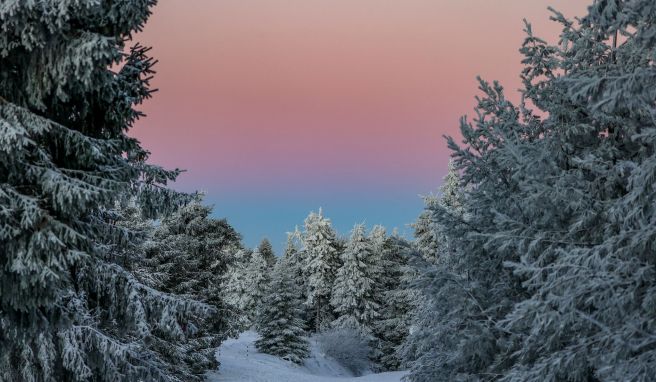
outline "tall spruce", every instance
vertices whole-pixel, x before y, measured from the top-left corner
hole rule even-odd
[[[654,243],[656,238],[656,93],[652,85],[656,77],[656,4],[652,1],[594,1],[581,21],[573,22],[555,11],[553,17],[564,26],[559,45],[550,45],[535,37],[527,24],[527,38],[522,48],[526,66],[523,72],[524,96],[549,116],[541,119],[526,110],[523,129],[541,134],[532,140],[524,139],[519,146],[532,148],[524,157],[517,178],[523,212],[515,210],[500,215],[506,226],[495,225],[495,238],[488,240],[494,249],[498,248],[500,238],[515,235],[506,245],[522,253],[518,260],[506,263],[522,281],[528,295],[499,323],[499,327],[514,334],[509,350],[514,356],[503,379],[510,381],[533,381],[549,379],[590,380],[650,380],[656,373],[656,264]],[[510,149],[504,148],[503,157],[509,157]],[[532,163],[537,157],[544,163]]]
[[[414,362],[410,380],[495,379],[506,381],[576,381],[651,380],[656,373],[656,329],[653,318],[656,311],[656,272],[654,259],[656,180],[656,93],[651,85],[656,77],[653,59],[656,49],[656,2],[610,0],[593,2],[586,15],[575,22],[554,11],[553,18],[564,27],[558,45],[551,45],[533,35],[530,25],[526,26],[522,97],[538,110],[531,110],[528,102],[516,106],[506,99],[501,85],[480,81],[484,96],[479,99],[475,121],[462,120],[463,148],[448,140],[465,187],[462,219],[440,207],[433,211],[459,257],[450,273],[432,270],[434,277],[424,286],[432,301],[441,301],[428,310],[439,319],[428,325],[447,335],[441,338],[434,355]],[[460,312],[454,315],[443,309],[457,306]]]
[[[337,273],[332,292],[331,304],[339,317],[332,323],[333,327],[341,328],[358,329],[364,336],[371,337],[373,321],[379,316],[379,304],[376,298],[376,278],[378,274],[371,243],[366,237],[364,225],[360,224],[353,228],[350,239],[342,256],[342,264]]]
[[[435,261],[435,257],[437,254],[440,243],[439,232],[433,215],[430,208],[439,204],[439,197],[432,195],[428,195],[423,197],[425,207],[415,222],[410,225],[413,228],[414,244],[418,251],[426,260]]]
[[[259,245],[257,249],[259,253],[263,256],[267,263],[270,268],[272,269],[276,262],[276,257],[272,246],[270,242],[267,238],[263,238]]]
[[[299,249],[302,238],[301,232],[296,227],[295,231],[288,233],[287,243],[284,251],[283,258],[286,262],[288,270],[293,280],[300,292],[299,295],[302,301],[306,301],[306,283],[305,276],[303,252]]]
[[[489,288],[505,292],[504,281],[492,282],[483,286],[472,280],[469,275],[475,270],[481,270],[480,258],[471,264],[462,260],[466,257],[462,250],[467,239],[454,233],[465,234],[457,229],[465,228],[465,215],[461,202],[464,198],[456,166],[450,165],[442,186],[440,196],[425,200],[425,207],[417,222],[428,221],[430,231],[424,234],[435,239],[433,247],[417,246],[418,253],[410,253],[402,276],[405,283],[405,289],[401,289],[398,298],[410,298],[409,324],[411,329],[392,359],[399,359],[411,369],[410,379],[414,382],[426,382],[438,380],[458,380],[461,375],[465,378],[473,378],[464,371],[488,367],[498,350],[494,338],[489,333],[488,315],[482,310],[495,304],[506,296],[490,294]],[[489,261],[484,266],[491,266]],[[500,275],[491,274],[492,278]]]
[[[104,2],[82,0],[70,2],[3,2],[0,6],[0,120],[0,296],[0,380],[52,381],[71,380],[160,380],[175,379],[167,371],[166,361],[147,349],[145,342],[150,330],[175,331],[175,326],[159,325],[160,319],[186,315],[191,305],[162,294],[143,284],[122,266],[123,259],[115,255],[125,231],[117,228],[112,210],[115,201],[136,193],[147,214],[151,215],[169,207],[177,195],[161,186],[178,175],[147,164],[148,153],[126,133],[141,114],[134,107],[152,94],[149,85],[154,62],[148,55],[148,49],[137,45],[127,46],[132,34],[142,29],[155,0]]]
[[[157,283],[156,287],[166,292],[199,300],[213,307],[216,313],[209,317],[200,316],[188,321],[183,328],[190,342],[184,363],[196,373],[201,374],[206,370],[216,368],[215,350],[222,340],[236,333],[237,329],[231,326],[235,319],[229,315],[234,314],[225,301],[220,288],[222,278],[226,271],[229,259],[225,250],[240,245],[240,236],[226,221],[210,218],[212,207],[204,206],[197,201],[184,206],[164,219],[153,234],[153,244],[149,247],[146,255]]]
[[[339,245],[336,234],[331,225],[330,219],[325,218],[321,210],[317,213],[311,212],[305,221],[305,230],[303,234],[303,252],[305,259],[306,291],[307,298],[306,302],[310,327],[317,331],[328,327],[334,318],[330,303],[333,285],[340,262]]]
[[[266,290],[271,274],[271,270],[266,260],[258,250],[254,250],[251,255],[249,263],[245,270],[246,272],[246,298],[245,313],[252,324],[257,324],[256,319],[259,310],[264,307]]]
[[[195,332],[188,330],[189,326],[200,318],[207,319],[219,312],[214,309],[202,308],[205,304],[187,295],[165,294],[157,291],[158,299],[151,301],[161,306],[156,325],[146,326],[142,323],[144,353],[148,352],[162,361],[162,369],[166,372],[168,380],[197,381],[202,380],[206,369],[188,361],[190,356],[195,350]],[[141,209],[132,199],[127,205],[117,205],[115,212],[116,226],[124,232],[124,241],[114,245],[112,251],[123,268],[128,271],[147,288],[157,289],[161,287],[159,276],[153,269],[147,255],[160,245],[154,235],[156,229],[153,221],[145,218]],[[134,307],[135,314],[143,315],[154,307],[141,302],[142,296],[133,294],[126,305]],[[174,306],[191,306],[191,309],[171,309],[172,302]],[[111,309],[120,310],[121,306],[112,306]]]
[[[375,295],[378,296],[378,302],[380,303],[382,299],[382,294],[386,291],[387,278],[389,275],[386,271],[386,267],[392,264],[388,263],[391,249],[386,230],[382,225],[375,225],[371,230],[367,239],[371,247],[372,256],[370,261],[371,265],[369,272],[374,282]]]
[[[372,326],[374,338],[372,359],[375,363],[377,368],[384,371],[401,369],[402,359],[399,352],[399,348],[405,341],[410,332],[412,312],[416,301],[416,294],[411,286],[415,276],[415,271],[408,265],[408,261],[414,250],[409,242],[394,234],[386,238],[382,249],[381,264],[381,275],[378,282],[376,298],[380,306],[380,314],[374,321]]]
[[[234,314],[229,315],[234,318],[233,324],[240,332],[246,330],[252,326],[252,315],[250,314],[251,302],[251,297],[248,293],[249,283],[250,283],[248,269],[251,260],[252,252],[247,249],[240,248],[236,250],[232,256],[226,272],[222,282],[222,293],[224,300],[230,309]]]
[[[300,365],[309,354],[308,345],[305,335],[299,290],[293,279],[293,275],[289,266],[288,258],[283,258],[276,264],[264,298],[265,303],[259,311],[257,318],[258,332],[261,336],[255,343],[258,350],[264,353],[275,355]]]

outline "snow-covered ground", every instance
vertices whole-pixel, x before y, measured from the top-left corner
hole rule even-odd
[[[351,373],[332,359],[322,354],[315,342],[311,342],[311,354],[302,367],[276,357],[257,352],[254,342],[257,338],[257,333],[250,331],[242,334],[239,338],[225,341],[217,351],[217,356],[221,364],[218,372],[209,373],[209,381],[214,382],[400,382],[404,372],[391,372],[354,377]]]

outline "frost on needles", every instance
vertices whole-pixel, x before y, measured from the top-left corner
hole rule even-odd
[[[305,338],[305,323],[303,319],[299,291],[294,282],[293,275],[289,268],[288,258],[282,258],[275,266],[270,281],[267,286],[267,291],[264,297],[265,304],[260,308],[257,319],[258,332],[262,336],[255,343],[258,350],[265,353],[275,355],[287,360],[300,364],[309,355],[308,344]]]
[[[434,223],[436,238],[443,234],[448,250],[434,253],[436,261],[419,267],[421,275],[417,283],[426,303],[417,309],[415,330],[404,348],[411,369],[410,382],[494,380],[509,381],[650,381],[656,374],[656,202],[656,2],[649,0],[595,0],[585,17],[573,22],[554,10],[552,18],[562,26],[561,40],[554,46],[535,36],[527,23],[527,36],[521,50],[524,57],[522,100],[518,105],[507,99],[501,84],[481,81],[475,119],[461,119],[462,145],[449,138],[463,193],[461,213],[448,204],[430,203],[426,216]]]
[[[89,0],[28,2],[11,0],[0,2],[0,182],[0,380],[13,381],[139,380],[184,381],[200,379],[195,370],[185,367],[172,348],[187,353],[188,323],[216,311],[211,304],[156,290],[145,276],[141,247],[149,232],[130,211],[116,210],[116,202],[125,207],[134,197],[142,215],[150,217],[173,209],[189,199],[163,187],[179,173],[147,164],[148,152],[125,133],[142,114],[134,107],[150,96],[153,59],[148,56],[148,49],[131,43],[129,36],[143,27],[155,0],[98,2]]]

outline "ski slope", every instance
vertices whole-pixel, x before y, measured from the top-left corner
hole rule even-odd
[[[221,364],[219,370],[208,375],[209,382],[400,382],[405,372],[391,372],[354,377],[351,373],[336,362],[322,354],[315,342],[311,341],[311,354],[302,367],[273,356],[257,352],[254,343],[258,337],[255,332],[250,331],[241,334],[239,338],[225,341],[217,351],[217,356]]]

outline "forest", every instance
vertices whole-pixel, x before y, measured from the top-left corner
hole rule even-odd
[[[401,371],[408,382],[463,381],[655,381],[656,369],[656,3],[652,0],[594,0],[583,17],[571,19],[552,9],[552,18],[562,29],[558,42],[543,41],[526,21],[519,102],[512,102],[501,84],[480,79],[474,116],[460,118],[460,137],[445,137],[452,156],[440,190],[424,197],[424,207],[413,224],[411,239],[378,225],[355,224],[349,235],[340,235],[321,208],[289,230],[285,252],[276,255],[268,239],[249,249],[238,232],[203,200],[203,193],[181,193],[170,187],[182,170],[163,168],[149,162],[150,153],[128,132],[142,115],[140,104],[155,94],[151,86],[156,58],[132,37],[145,26],[157,0],[91,0],[41,1],[1,0],[0,9],[0,381],[203,381],[223,369],[220,345],[247,332],[256,331],[255,349],[299,366],[311,355],[311,340],[356,376]]]

